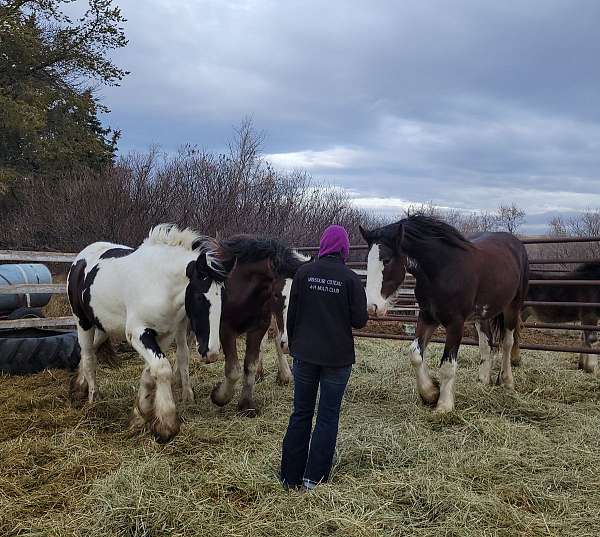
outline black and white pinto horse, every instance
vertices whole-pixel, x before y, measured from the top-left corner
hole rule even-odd
[[[131,421],[132,430],[142,430],[147,424],[158,441],[169,441],[179,432],[180,423],[171,387],[172,369],[165,353],[174,340],[177,346],[176,358],[184,402],[192,402],[194,397],[189,378],[188,325],[196,335],[199,353],[204,356],[217,354],[220,348],[219,327],[221,316],[223,283],[228,273],[215,255],[216,243],[188,229],[181,230],[172,225],[162,224],[152,229],[147,239],[136,249],[106,242],[97,242],[86,247],[76,258],[70,269],[68,277],[68,297],[78,324],[77,329],[82,358],[71,388],[73,398],[92,402],[98,399],[96,376],[98,349],[109,337],[128,341],[145,362]]]
[[[507,233],[489,233],[481,234],[469,241],[451,226],[439,220],[420,215],[414,215],[393,224],[370,231],[360,230],[369,247],[367,270],[367,294],[369,311],[381,316],[385,314],[408,270],[416,279],[415,296],[420,307],[416,331],[416,338],[410,348],[410,360],[416,374],[418,392],[426,404],[437,404],[436,411],[446,412],[454,409],[454,389],[458,351],[461,342],[465,322],[473,318],[479,335],[481,358],[479,378],[485,385],[491,382],[491,350],[493,346],[501,347],[503,355],[498,383],[510,389],[514,388],[510,357],[513,345],[519,345],[515,334],[520,328],[520,314],[528,289],[528,260],[525,248],[517,238]],[[440,366],[440,387],[432,381],[424,359],[426,348],[435,330],[440,324],[446,328],[446,342]]]

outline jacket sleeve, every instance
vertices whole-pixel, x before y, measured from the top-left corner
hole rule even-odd
[[[363,328],[367,323],[368,319],[367,304],[365,288],[359,278],[353,277],[351,280],[351,310],[350,314],[351,324],[353,328],[358,329]]]
[[[293,330],[294,332],[296,318],[298,306],[298,297],[300,284],[298,275],[297,273],[293,280],[290,292],[290,296],[287,315],[287,328],[288,342],[291,346],[293,339]]]

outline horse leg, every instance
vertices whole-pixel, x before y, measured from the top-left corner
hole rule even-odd
[[[258,357],[256,371],[256,381],[258,382],[263,380],[265,376],[264,369],[264,352],[266,348],[267,344],[268,336],[268,332],[266,332],[260,343],[259,355]]]
[[[277,380],[278,384],[284,385],[288,385],[292,378],[292,374],[286,356],[283,351],[281,341],[281,336],[278,332],[278,336],[276,338],[276,347],[278,367],[278,371]]]
[[[97,356],[95,351],[94,340],[96,329],[93,327],[87,330],[85,330],[78,325],[77,330],[81,356],[77,374],[72,380],[70,388],[71,396],[74,401],[83,401],[87,398],[88,402],[95,402],[98,398],[98,393],[96,383]]]
[[[505,386],[508,390],[514,390],[514,381],[512,371],[512,364],[511,357],[513,346],[519,342],[515,340],[515,333],[518,329],[517,323],[520,323],[519,314],[519,307],[504,311],[504,331],[501,338],[501,345],[502,356],[501,367],[496,384]]]
[[[488,321],[476,321],[475,326],[478,334],[480,357],[479,376],[478,374],[479,381],[486,385],[491,384],[492,351],[491,344],[492,339]]]
[[[244,382],[238,405],[238,410],[249,417],[256,417],[258,413],[258,406],[255,401],[254,396],[254,392],[256,372],[260,351],[260,344],[267,330],[266,326],[258,329],[248,332],[246,338],[246,350],[244,362]]]
[[[445,413],[454,410],[454,400],[455,396],[454,391],[458,351],[463,334],[464,326],[464,321],[458,321],[446,327],[446,341],[444,350],[440,365],[440,394],[435,411],[438,413]]]
[[[187,329],[186,323],[182,323],[176,334],[176,368],[174,372],[174,379],[181,384],[182,403],[194,403],[194,393],[190,383],[189,372],[189,356],[190,356],[188,344]]]
[[[437,402],[439,395],[439,388],[432,380],[429,373],[425,359],[425,351],[433,333],[439,324],[425,318],[425,315],[419,314],[416,330],[416,337],[410,347],[410,361],[416,375],[417,389],[420,396],[423,402],[428,405],[432,405]]]
[[[221,337],[222,346],[225,356],[225,380],[216,384],[211,392],[211,399],[214,404],[221,407],[230,402],[233,396],[235,386],[241,376],[241,372],[237,354],[236,341],[236,334],[232,332],[224,333],[222,330]]]
[[[596,354],[588,354],[580,353],[580,366],[585,372],[590,373],[595,373],[597,368],[598,362],[598,358]],[[592,349],[592,344],[597,340],[596,333],[591,331],[583,331],[583,345],[588,348]]]
[[[180,430],[180,423],[172,391],[171,384],[173,375],[171,365],[161,349],[157,340],[157,333],[152,329],[136,324],[133,328],[128,328],[127,333],[129,342],[145,361],[146,365],[140,380],[140,386],[132,420],[132,426],[138,426],[144,423],[149,423],[151,430],[158,442],[166,442],[172,439]]]

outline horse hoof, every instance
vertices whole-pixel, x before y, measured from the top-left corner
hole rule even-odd
[[[432,406],[437,405],[440,393],[439,388],[439,384],[437,380],[432,380],[432,384],[427,389],[423,388],[418,390],[419,395],[423,403],[427,406]]]
[[[443,415],[452,412],[454,409],[453,405],[450,405],[446,404],[442,405],[438,404],[434,410],[433,413],[436,415]]]
[[[70,399],[75,405],[80,406],[84,404],[88,400],[89,396],[89,389],[88,384],[85,378],[79,380],[77,375],[75,375],[71,378],[70,385]]]
[[[277,378],[277,384],[284,386],[289,385],[290,381],[291,383],[291,378],[288,376],[282,376],[278,375]]]
[[[482,376],[478,377],[479,382],[483,383],[482,384],[487,386],[492,384],[491,379],[491,377],[480,377]]]
[[[214,387],[211,392],[210,397],[212,402],[217,406],[222,407],[226,405],[231,399],[231,397],[227,399],[221,397],[219,394],[222,384],[222,382],[218,382]]]
[[[194,403],[195,400],[194,393],[191,387],[187,390],[183,390],[182,393],[182,403],[186,404],[193,403]]]
[[[156,419],[151,427],[152,434],[157,442],[163,444],[172,440],[180,431],[180,422],[179,417],[176,415],[168,419],[162,420]]]
[[[258,409],[256,404],[252,401],[244,399],[238,403],[238,409],[239,413],[245,416],[245,417],[254,418],[258,416]]]

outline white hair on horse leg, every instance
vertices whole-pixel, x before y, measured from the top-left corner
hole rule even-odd
[[[502,359],[500,375],[500,380],[502,385],[509,389],[514,389],[514,382],[511,363],[511,352],[514,342],[514,330],[508,329],[504,329],[504,336],[502,342]]]
[[[384,264],[380,257],[380,245],[374,242],[369,251],[367,261],[367,281],[366,288],[368,305],[375,305],[379,309],[385,309],[386,301],[382,295],[382,291]]]
[[[491,383],[491,347],[487,336],[481,328],[480,322],[476,322],[475,325],[478,335],[479,340],[480,360],[480,364],[478,378],[482,383],[487,385]]]
[[[454,389],[457,365],[456,359],[451,359],[443,362],[441,366],[439,375],[440,379],[440,393],[436,409],[437,412],[451,412],[454,408]]]

